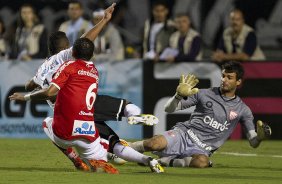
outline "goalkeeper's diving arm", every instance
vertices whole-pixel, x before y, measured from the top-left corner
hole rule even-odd
[[[180,97],[176,94],[168,100],[165,105],[165,112],[171,113],[177,111],[177,110],[181,110],[181,101],[180,103],[181,97],[179,98]]]
[[[259,140],[257,134],[255,130],[250,130],[247,134],[247,136],[249,143],[251,147],[256,148],[260,145],[261,140]]]
[[[173,97],[171,97],[165,105],[165,112],[171,113],[181,109],[181,102],[180,102],[183,97],[188,97],[197,93],[199,89],[198,88],[194,88],[197,84],[200,81],[194,75],[188,74],[187,76],[183,75],[182,74],[179,81],[179,85],[177,86],[176,93]]]
[[[260,120],[258,120],[256,124],[257,126],[256,132],[255,130],[250,130],[247,134],[248,139],[250,144],[253,148],[257,148],[262,140],[264,140],[270,138],[272,131],[270,126],[264,123]]]

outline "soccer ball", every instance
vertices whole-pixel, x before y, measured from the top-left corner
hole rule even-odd
[[[121,165],[125,164],[127,161],[123,159],[112,153],[108,152],[107,155],[108,161],[114,164]]]

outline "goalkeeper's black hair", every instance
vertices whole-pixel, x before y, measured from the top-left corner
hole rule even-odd
[[[48,42],[48,47],[50,55],[54,55],[58,53],[62,50],[66,48],[61,48],[61,44],[59,43],[64,42],[69,43],[69,41],[65,33],[61,31],[55,31],[57,32],[53,32],[49,37]]]
[[[224,69],[226,73],[234,73],[232,72],[236,73],[236,80],[238,80],[243,79],[244,73],[244,69],[242,65],[241,64],[241,63],[234,61],[228,61],[226,62],[221,66],[223,71]]]

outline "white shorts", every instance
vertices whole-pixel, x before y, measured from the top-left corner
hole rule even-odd
[[[65,140],[61,139],[54,134],[52,128],[53,118],[49,117],[48,117],[43,121],[46,123],[46,127],[43,126],[44,131],[49,138],[58,146],[64,149],[66,149],[70,147],[74,147],[77,151],[79,155],[82,159],[93,160],[103,160],[107,161],[107,150],[103,147],[101,143],[100,136],[93,142],[88,142],[83,139],[69,140]]]

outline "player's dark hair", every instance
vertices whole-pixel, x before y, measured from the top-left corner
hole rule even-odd
[[[80,38],[76,40],[73,46],[73,57],[76,59],[81,59],[87,61],[91,59],[93,55],[94,49],[94,45],[92,41],[91,41],[87,38]]]
[[[225,62],[222,66],[222,70],[225,70],[226,73],[234,73],[232,72],[236,73],[236,80],[239,80],[243,78],[244,74],[244,69],[242,65],[241,64],[241,63],[234,61],[229,61]]]
[[[49,37],[48,42],[48,46],[50,54],[53,55],[58,53],[62,50],[65,49],[60,47],[61,44],[59,43],[63,41],[65,42],[69,42],[67,37],[65,33],[61,31],[55,31],[57,32],[53,32]]]

